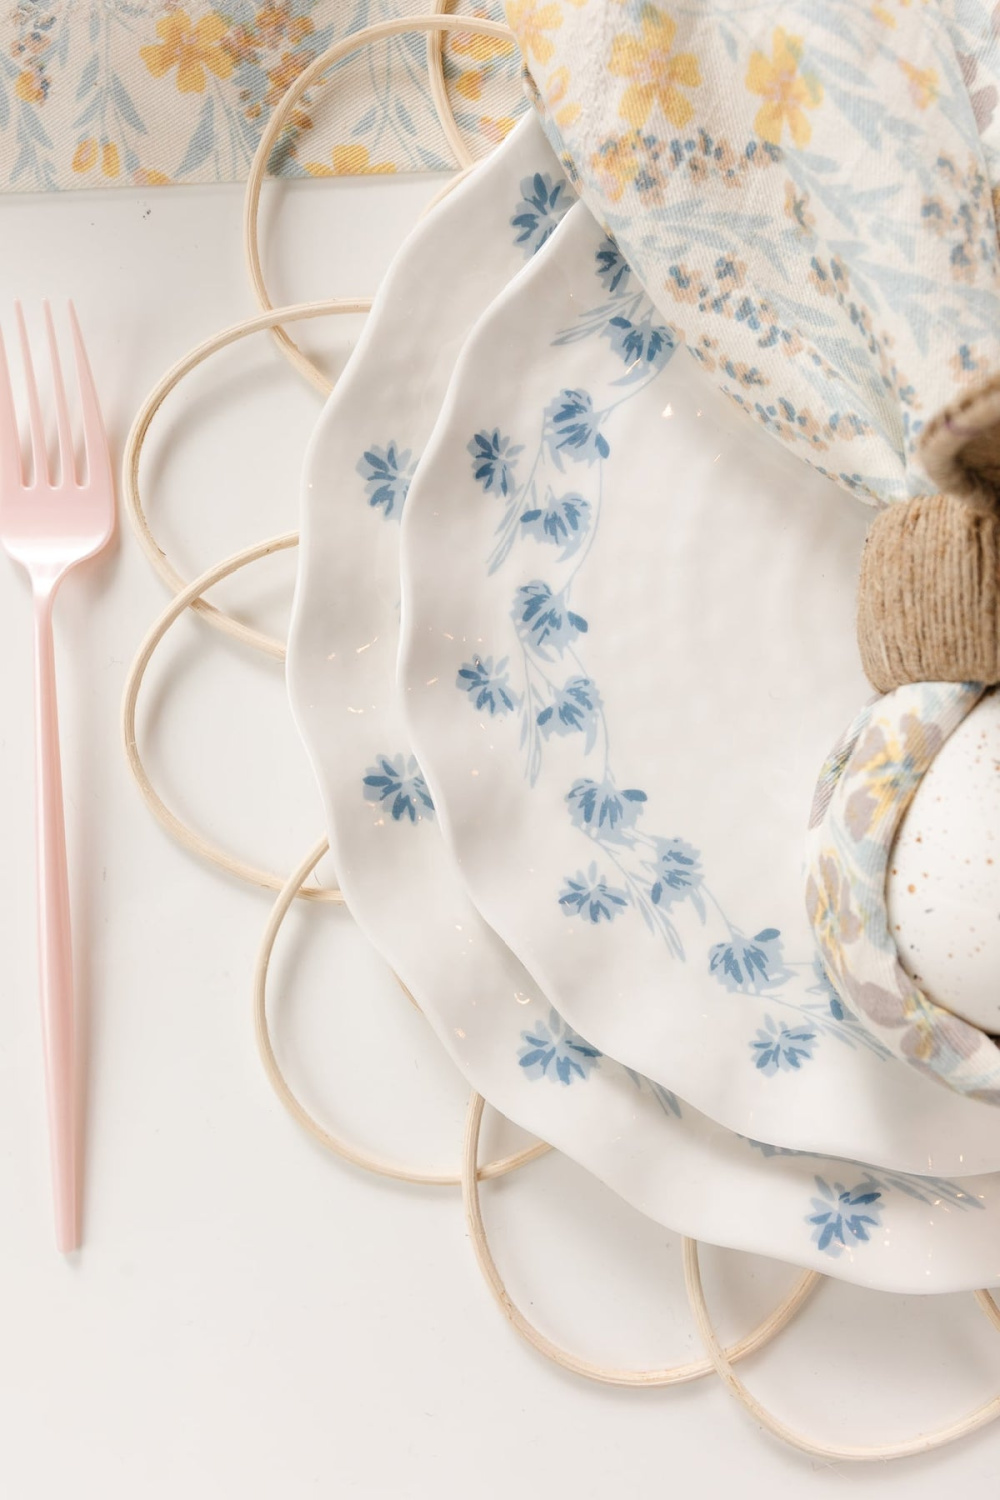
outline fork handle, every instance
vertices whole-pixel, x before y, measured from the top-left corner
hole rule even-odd
[[[34,597],[37,901],[40,995],[47,1094],[47,1105],[57,1248],[65,1253],[78,1247],[75,1028],[70,910],[58,724],[53,627],[54,586],[36,587]]]

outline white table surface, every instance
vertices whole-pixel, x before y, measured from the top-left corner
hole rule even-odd
[[[323,1155],[286,1116],[263,1080],[250,1030],[250,970],[270,899],[203,867],[169,842],[138,801],[119,750],[118,709],[128,659],[166,595],[126,528],[115,557],[68,583],[58,611],[67,802],[80,989],[91,1043],[85,1250],[67,1264],[52,1250],[33,947],[30,698],[26,589],[0,558],[2,859],[0,909],[4,983],[0,1053],[0,1496],[28,1500],[75,1495],[111,1500],[297,1500],[302,1497],[708,1496],[936,1496],[943,1485],[971,1500],[996,1495],[1000,1426],[928,1458],[878,1468],[814,1463],[759,1432],[717,1382],[653,1393],[597,1388],[548,1365],[510,1332],[478,1277],[455,1191],[410,1189],[373,1179]],[[0,321],[10,331],[9,298],[75,297],[118,453],[135,408],[162,370],[196,341],[253,310],[241,268],[238,188],[0,198]],[[273,988],[276,1037],[291,1077],[318,1113],[358,1138],[422,1163],[456,1162],[466,1093],[457,1075],[343,913],[297,910],[279,944]],[[140,707],[140,735],[155,780],[178,811],[245,855],[286,871],[322,832],[317,797],[285,703],[281,671],[188,619],[169,638]],[[639,1218],[567,1161],[548,1158],[484,1194],[488,1222],[511,1290],[547,1332],[589,1355],[621,1363],[678,1363],[699,1351],[683,1294],[677,1238]],[[872,1442],[932,1426],[1000,1390],[1000,1343],[969,1298],[899,1299],[826,1283],[794,1329],[744,1370],[758,1394],[789,1420],[834,1439]],[[189,575],[253,540],[295,526],[299,461],[320,404],[260,336],[213,360],[169,405],[153,430],[143,476],[149,513],[168,550]],[[381,180],[282,188],[266,201],[264,247],[276,300],[367,293],[434,183]],[[788,1268],[706,1249],[706,1282],[725,1334],[747,1327],[793,1280]],[[271,560],[220,594],[278,630],[286,618],[295,557]],[[358,322],[308,335],[342,362]]]

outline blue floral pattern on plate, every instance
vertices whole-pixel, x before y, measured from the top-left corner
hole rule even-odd
[[[365,492],[368,503],[373,509],[380,509],[384,517],[399,520],[416,464],[409,450],[400,450],[395,442],[391,441],[383,448],[374,443],[364,452],[356,467],[356,471],[365,482]]]
[[[790,1027],[780,1024],[771,1016],[766,1016],[764,1027],[758,1030],[756,1039],[750,1043],[755,1065],[765,1076],[771,1076],[780,1071],[798,1071],[802,1064],[812,1059],[817,1039],[817,1032],[807,1026]]]
[[[610,922],[628,905],[628,891],[610,885],[605,875],[599,872],[596,863],[591,863],[586,872],[580,871],[567,879],[558,900],[567,916],[581,916],[596,926],[603,920]]]
[[[512,493],[516,486],[517,459],[523,450],[523,446],[513,444],[510,438],[501,434],[498,429],[476,433],[468,445],[468,450],[473,460],[473,471],[475,479],[482,485],[485,493],[497,493],[506,497]]]
[[[539,1020],[531,1027],[521,1033],[522,1046],[518,1055],[519,1064],[529,1078],[537,1079],[546,1078],[551,1082],[568,1086],[577,1081],[585,1081],[593,1068],[598,1066],[602,1055],[600,1051],[588,1043],[563,1021],[557,1011],[551,1009],[546,1020]]]
[[[362,783],[365,800],[388,810],[395,823],[409,819],[410,824],[434,817],[434,804],[415,757],[400,755],[393,757],[380,754],[364,776]]]
[[[812,1227],[812,1237],[819,1250],[836,1259],[843,1251],[869,1242],[872,1232],[881,1226],[883,1208],[881,1191],[870,1177],[849,1189],[838,1182],[831,1186],[822,1177],[816,1177],[816,1184],[819,1195],[812,1200],[812,1212],[806,1220]]]
[[[786,1026],[784,1043],[751,1039],[747,1063],[768,1078],[810,1059],[822,1034],[834,1035],[851,1048],[862,1044],[882,1058],[886,1051],[824,995],[814,1003],[789,994],[788,980],[812,966],[812,959],[786,959],[780,929],[766,924],[746,933],[724,913],[708,882],[700,850],[679,834],[644,829],[646,790],[618,784],[611,763],[609,732],[602,698],[579,652],[591,625],[572,603],[573,585],[600,525],[603,465],[612,452],[605,428],[613,411],[658,378],[674,351],[674,344],[615,243],[605,236],[594,253],[593,270],[600,298],[552,341],[556,346],[594,338],[609,341],[621,364],[605,399],[580,386],[565,386],[544,406],[534,444],[497,426],[483,425],[468,442],[474,480],[486,496],[503,501],[487,566],[493,574],[519,546],[545,544],[558,548],[559,578],[535,577],[516,586],[510,608],[521,649],[521,683],[511,687],[512,664],[504,657],[502,693],[497,693],[474,662],[462,666],[457,683],[477,712],[519,714],[526,775],[535,784],[549,740],[582,733],[585,754],[598,753],[603,763],[594,776],[576,777],[564,795],[570,822],[602,851],[603,860],[565,877],[555,896],[564,915],[606,925],[632,910],[665,941],[676,960],[689,961],[678,920],[688,908],[705,928],[709,918],[727,934],[703,949],[706,969],[728,993],[769,996],[797,1013],[797,1022]],[[560,476],[574,472],[572,489]]]
[[[509,222],[516,231],[515,243],[521,246],[527,261],[545,244],[573,202],[573,195],[564,178],[553,179],[548,173],[539,171],[523,179],[520,188],[522,198]]]
[[[479,711],[486,709],[492,717],[501,717],[517,708],[520,700],[510,687],[508,658],[503,658],[494,665],[493,658],[476,655],[460,668],[457,677],[457,688],[467,693],[475,709]]]

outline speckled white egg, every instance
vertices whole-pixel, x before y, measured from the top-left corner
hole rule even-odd
[[[903,966],[926,994],[948,1010],[990,1033],[1000,1033],[1000,690],[986,696],[945,742],[921,783],[900,826],[887,874],[888,919]]]

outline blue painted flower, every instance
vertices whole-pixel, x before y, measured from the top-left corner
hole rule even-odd
[[[585,753],[589,753],[595,743],[600,720],[601,700],[595,685],[588,677],[573,676],[562,687],[554,692],[551,702],[537,714],[536,723],[546,737],[554,733],[561,736],[582,732],[585,736]]]
[[[601,336],[607,338],[613,350],[628,368],[628,374],[636,376],[661,369],[668,363],[676,348],[675,338],[664,325],[655,321],[652,310],[640,319],[634,320],[623,315],[612,317],[601,331]]]
[[[476,710],[487,709],[491,716],[503,717],[506,713],[516,708],[519,699],[511,690],[507,670],[508,658],[504,657],[494,666],[492,657],[483,658],[476,653],[470,662],[463,665],[457,675],[456,686],[467,693]]]
[[[832,1187],[818,1176],[815,1182],[821,1197],[810,1200],[814,1212],[805,1219],[812,1227],[812,1238],[820,1250],[835,1258],[845,1249],[869,1241],[871,1231],[882,1225],[883,1193],[871,1178],[849,1189],[836,1182]]]
[[[548,1078],[550,1082],[567,1086],[577,1080],[586,1080],[591,1070],[599,1064],[602,1053],[586,1041],[564,1022],[553,1008],[547,1023],[542,1020],[520,1034],[523,1044],[518,1054],[519,1064],[531,1079]]]
[[[479,482],[486,493],[495,492],[505,497],[513,493],[516,488],[516,460],[523,450],[523,445],[515,445],[509,436],[502,435],[496,427],[491,431],[477,432],[466,448],[473,460],[474,478]]]
[[[619,838],[625,832],[634,827],[647,799],[646,793],[635,788],[619,790],[609,779],[599,783],[590,779],[578,779],[565,797],[574,825],[599,838]]]
[[[562,594],[554,594],[548,584],[538,579],[517,588],[512,615],[519,633],[539,656],[547,660],[551,659],[550,647],[561,655],[568,645],[588,630],[588,623],[582,616],[569,610],[565,605]]]
[[[393,441],[384,448],[374,445],[366,450],[356,466],[356,471],[364,480],[369,506],[382,509],[386,518],[394,516],[399,519],[416,465],[409,449],[400,451]]]
[[[783,959],[779,929],[765,928],[751,939],[737,933],[729,942],[721,942],[710,948],[709,961],[710,972],[730,991],[759,993],[787,977]]]
[[[597,926],[603,919],[611,923],[629,903],[628,891],[609,885],[603,873],[598,874],[596,863],[592,863],[585,872],[579,871],[572,877],[567,877],[558,902],[568,917],[581,916]]]
[[[563,547],[563,558],[571,555],[579,545],[588,530],[591,511],[590,503],[582,496],[572,493],[557,498],[549,492],[545,506],[532,508],[522,513],[520,521],[526,532],[539,540],[554,543]]]
[[[803,1061],[812,1060],[817,1033],[804,1026],[793,1028],[781,1025],[768,1015],[763,1028],[758,1029],[756,1039],[750,1045],[756,1068],[766,1076],[772,1076],[779,1071],[797,1071]]]
[[[609,235],[602,243],[596,252],[595,259],[598,277],[606,289],[613,294],[622,295],[627,291],[632,274],[631,269],[614,240]]]
[[[370,767],[363,779],[365,800],[387,808],[396,822],[408,817],[411,823],[434,815],[434,804],[414,756],[407,759],[402,755],[392,758],[380,754],[375,765]]]
[[[807,993],[820,995],[826,1002],[831,1015],[834,1019],[841,1021],[852,1015],[844,1003],[830,980],[820,957],[817,955],[813,961],[813,970],[817,981],[807,989]]]
[[[589,465],[608,456],[611,448],[599,429],[599,416],[594,410],[592,398],[588,392],[577,389],[564,389],[547,408],[545,414],[545,438],[553,457],[558,463],[562,454]]]
[[[548,173],[536,172],[522,180],[520,185],[521,199],[510,221],[511,227],[519,231],[514,242],[522,246],[526,260],[530,259],[545,243],[573,202],[572,194],[564,180],[553,180]]]
[[[667,907],[691,895],[701,883],[703,876],[699,852],[682,838],[656,839],[656,878],[651,886],[650,897],[655,905]]]

